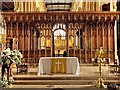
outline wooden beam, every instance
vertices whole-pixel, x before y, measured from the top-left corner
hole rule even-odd
[[[47,11],[70,11],[70,9],[49,9],[51,10],[48,9]]]
[[[14,9],[14,4],[12,7],[12,1],[11,3],[7,2],[2,2],[2,10],[6,10],[13,11]],[[10,4],[7,4],[8,3]]]
[[[46,3],[46,5],[71,5],[73,3]]]

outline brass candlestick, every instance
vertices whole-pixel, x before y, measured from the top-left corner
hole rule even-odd
[[[97,56],[99,68],[99,77],[97,82],[96,87],[101,88],[105,88],[105,86],[103,82],[102,76],[102,72],[101,67],[103,60],[104,56],[104,52],[102,47],[101,46],[99,51],[97,51]]]

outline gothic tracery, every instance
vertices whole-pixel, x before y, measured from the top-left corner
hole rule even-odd
[[[20,13],[22,14],[16,13],[2,13],[3,18],[6,22],[7,32],[7,43],[9,43],[11,38],[16,38],[18,41],[17,45],[19,49],[23,52],[24,56],[24,58],[28,59],[32,59],[38,60],[40,57],[45,56],[54,56],[55,52],[53,51],[55,50],[54,45],[54,35],[53,30],[55,23],[64,23],[65,25],[65,29],[64,26],[60,26],[60,29],[64,28],[66,33],[65,38],[66,36],[66,49],[68,52],[68,56],[74,56],[78,57],[81,62],[91,62],[91,58],[95,57],[94,56],[95,49],[99,49],[101,46],[106,50],[107,56],[106,54],[106,59],[110,58],[113,59],[115,58],[114,52],[115,48],[114,43],[114,23],[117,18],[117,13],[93,13],[87,12],[89,13],[80,12],[78,13],[58,13],[60,14],[54,13]]]

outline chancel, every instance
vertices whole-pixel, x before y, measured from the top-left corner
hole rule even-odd
[[[105,0],[107,1],[100,0],[94,1],[96,0],[27,0],[21,0],[23,1],[15,0],[11,0],[8,2],[2,1],[2,9],[0,15],[1,26],[0,27],[0,51],[4,50],[5,48],[9,48],[12,50],[19,50],[23,54],[23,58],[20,65],[13,65],[11,70],[15,76],[13,76],[15,83],[12,83],[16,86],[17,84],[24,85],[25,82],[27,85],[35,83],[39,87],[44,84],[47,85],[55,84],[62,85],[74,85],[72,84],[79,85],[95,85],[94,82],[98,76],[98,63],[99,59],[96,55],[96,50],[100,51],[101,46],[105,54],[103,59],[104,62],[101,62],[101,67],[103,66],[104,70],[103,71],[103,77],[107,77],[106,78],[105,84],[112,83],[108,80],[114,80],[114,77],[110,78],[109,79],[111,72],[119,74],[120,70],[120,61],[118,57],[120,53],[117,53],[120,48],[120,0]],[[16,75],[16,69],[21,71]],[[59,82],[54,82],[58,80],[62,80]],[[66,82],[62,81],[64,77],[65,81]],[[116,65],[113,64],[117,61]],[[66,81],[70,79],[72,81]],[[86,81],[80,81],[84,79]],[[29,76],[26,75],[31,75]],[[33,86],[28,86],[31,87]]]

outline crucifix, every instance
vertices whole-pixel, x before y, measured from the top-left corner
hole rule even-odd
[[[59,72],[60,68],[60,64],[62,64],[58,59],[56,63],[55,64],[57,65],[57,69]]]

